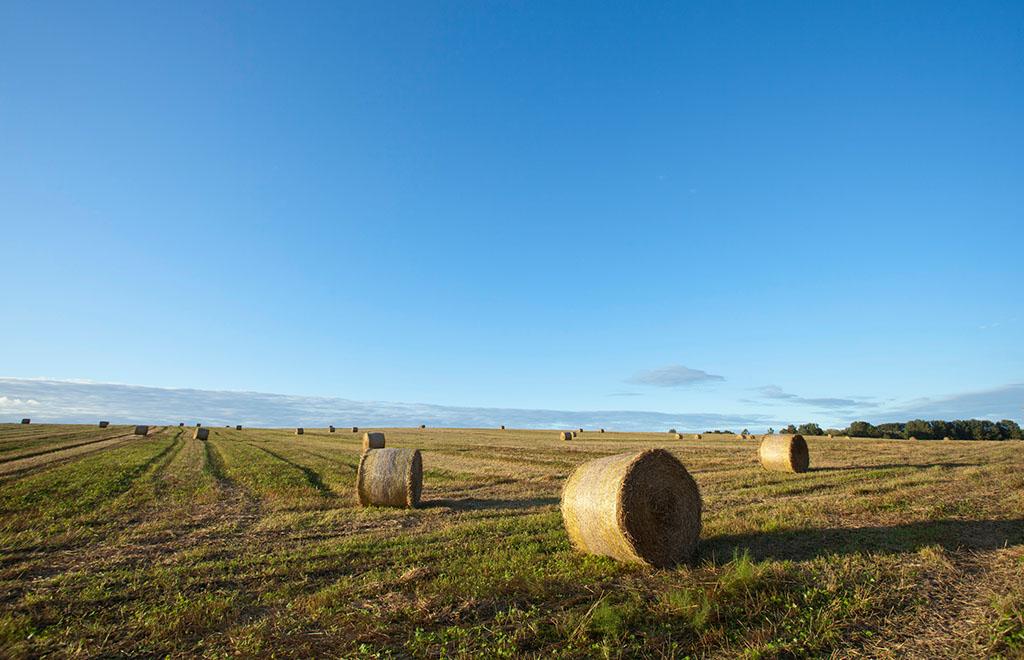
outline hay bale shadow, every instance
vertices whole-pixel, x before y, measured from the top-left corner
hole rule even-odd
[[[899,463],[864,465],[825,467],[810,467],[809,472],[831,472],[861,470],[873,470],[903,468],[918,469],[928,469],[937,467],[946,468],[969,467],[981,467],[982,463],[958,462],[946,462],[942,463],[915,464],[903,463]]]
[[[527,509],[557,504],[561,501],[559,497],[542,497],[516,500],[510,499],[486,499],[469,497],[471,498],[448,498],[434,499],[421,502],[420,508],[446,508],[458,511],[485,510],[506,510]]]
[[[817,528],[734,535],[722,535],[702,540],[700,552],[702,558],[715,564],[729,562],[736,553],[748,552],[755,561],[775,560],[803,561],[825,556],[864,553],[900,554],[914,552],[926,546],[937,545],[948,551],[969,550],[993,550],[1009,546],[1024,545],[1024,519],[991,520],[943,520],[918,522],[901,525],[852,528]]]

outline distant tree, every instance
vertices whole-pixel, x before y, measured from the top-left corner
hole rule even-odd
[[[768,434],[774,434],[775,432],[774,428],[770,427],[769,427],[767,431]]]
[[[745,428],[744,428],[741,433],[741,435],[749,435],[749,430]]]
[[[818,435],[816,436],[825,435],[822,429],[817,423],[806,423],[799,426],[796,432],[802,435]]]
[[[789,425],[782,429],[780,433],[787,434],[793,434],[797,433],[797,428],[793,424],[789,424]]]
[[[904,438],[930,439],[934,438],[933,429],[931,424],[924,420],[917,419],[908,421],[904,426],[903,433]]]
[[[1012,420],[1001,420],[997,425],[999,428],[1003,439],[1015,439],[1017,440],[1024,439],[1024,432],[1018,424]]]
[[[880,437],[880,435],[873,425],[865,421],[855,421],[848,427],[846,434],[852,437],[867,437],[869,438]]]
[[[876,426],[876,430],[880,437],[888,439],[903,439],[904,424],[900,423],[884,423]]]
[[[840,429],[832,428],[828,428],[824,430],[826,435],[831,435],[835,436],[844,435],[844,431]]]

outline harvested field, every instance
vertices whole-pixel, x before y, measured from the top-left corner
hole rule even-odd
[[[422,450],[423,492],[419,509],[359,508],[354,491],[363,438],[322,429],[210,429],[208,442],[192,440],[192,429],[152,426],[148,436],[132,436],[132,428],[32,424],[0,424],[0,656],[209,655],[422,657],[453,656],[632,657],[840,656],[866,658],[1019,656],[1024,650],[1024,444],[1017,442],[916,442],[807,437],[813,461],[806,474],[767,472],[759,463],[756,443],[706,434],[699,440],[676,441],[664,434],[587,433],[566,444],[555,431],[384,429],[389,446]],[[703,529],[696,564],[659,570],[575,552],[562,525],[559,500],[566,476],[585,460],[653,447],[667,447],[695,478],[703,498]]]

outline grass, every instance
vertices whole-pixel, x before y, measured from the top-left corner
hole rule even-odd
[[[357,508],[353,495],[361,432],[212,429],[209,443],[191,439],[191,429],[157,428],[146,438],[117,439],[124,428],[0,425],[0,467],[22,457],[17,469],[0,476],[0,656],[134,656],[587,657],[1021,657],[1024,653],[1024,456],[1020,442],[925,442],[809,439],[813,470],[801,475],[769,473],[757,466],[755,443],[714,436],[676,441],[659,434],[586,433],[572,442],[559,442],[554,431],[387,429],[388,444],[422,448],[425,472],[423,506],[416,510]],[[574,466],[593,457],[666,445],[688,466],[703,491],[705,510],[700,558],[694,565],[658,571],[579,554],[569,544],[557,509],[561,485]]]

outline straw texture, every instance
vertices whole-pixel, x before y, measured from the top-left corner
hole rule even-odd
[[[809,453],[807,444],[802,435],[784,435],[776,434],[764,436],[759,448],[759,456],[762,466],[771,471],[793,472],[798,473],[806,472],[809,466]]]
[[[362,448],[364,452],[373,449],[385,448],[385,434],[381,432],[368,432],[364,434]]]
[[[665,449],[652,449],[637,453],[627,453],[593,460],[580,466],[570,475],[563,490],[561,508],[565,528],[575,547],[588,553],[612,557],[620,561],[666,567],[694,558],[700,533],[702,502],[697,484],[676,457]]]
[[[559,436],[561,441],[567,441],[572,439],[573,435],[571,432],[560,432]]]
[[[209,434],[209,428],[196,428],[193,433],[193,439],[204,440],[208,440]]]
[[[149,427],[145,425],[137,425],[134,429],[134,435],[139,435],[144,436],[148,434]]]
[[[365,451],[361,456],[357,474],[357,496],[361,506],[417,507],[419,503],[422,489],[422,458],[419,450],[403,448],[384,448]]]

